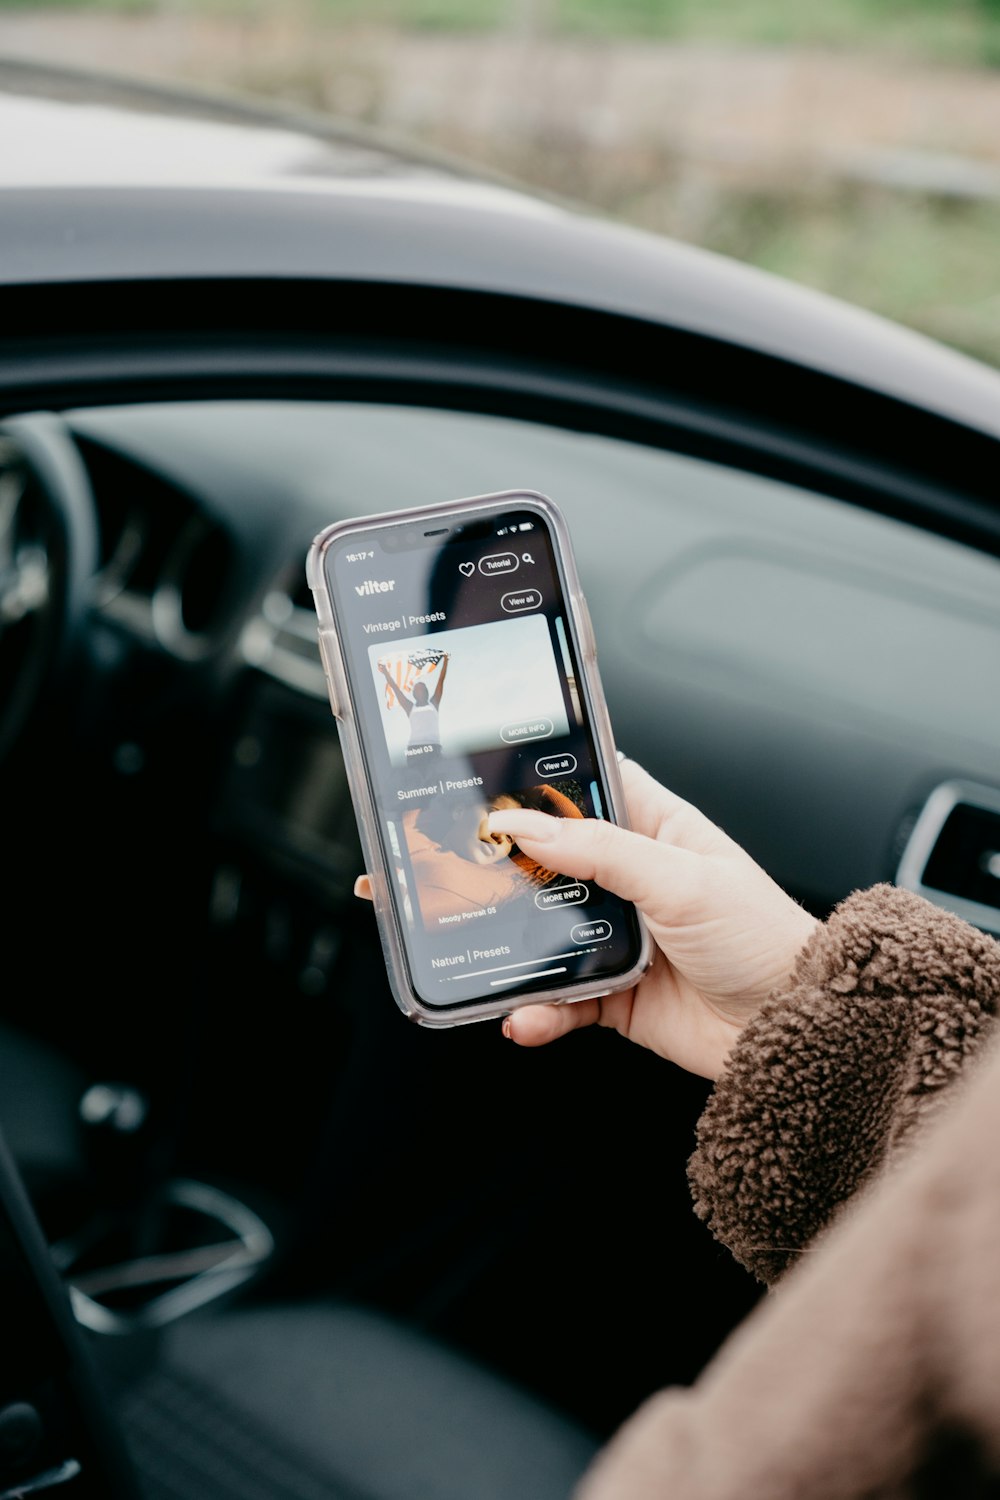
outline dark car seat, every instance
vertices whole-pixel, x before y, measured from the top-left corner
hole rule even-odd
[[[118,1417],[148,1500],[565,1500],[598,1445],[593,1438],[568,1419],[459,1354],[371,1310],[342,1303],[320,1302],[241,1307],[193,1315],[169,1330],[154,1369],[121,1396]]]
[[[564,1500],[596,1449],[596,1440],[565,1416],[454,1350],[368,1307],[314,1299],[263,1304],[234,1302],[193,1313],[147,1339],[106,1335],[90,1340],[98,1364],[107,1365],[109,1399],[147,1500]],[[77,1109],[87,1081],[79,1067],[43,1043],[5,1025],[0,1030],[0,1119],[3,1135],[36,1202],[86,1174]]]

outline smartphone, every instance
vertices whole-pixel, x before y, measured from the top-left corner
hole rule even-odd
[[[555,817],[626,819],[617,759],[596,665],[593,635],[564,519],[553,501],[533,491],[511,491],[336,523],[315,537],[306,570],[318,614],[320,647],[367,863],[390,983],[400,1009],[422,1025],[447,1026],[495,1017],[528,1002],[571,1002],[633,986],[649,963],[649,939],[634,907],[594,884],[546,869],[509,840],[490,835],[486,819],[493,808],[533,807]]]

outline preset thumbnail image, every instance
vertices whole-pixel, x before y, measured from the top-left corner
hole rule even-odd
[[[579,818],[587,816],[583,788],[575,781],[561,781],[558,785],[544,784],[491,796],[437,796],[405,812],[401,820],[420,911],[428,931],[438,932],[474,919],[516,914],[520,906],[528,913],[539,890],[566,878],[529,857],[510,836],[491,833],[487,823],[489,812],[505,808],[530,807],[553,816]]]
[[[558,669],[545,616],[532,615],[371,646],[368,653],[379,696],[382,724],[391,759],[398,765],[412,765],[425,756],[470,754],[522,743],[535,743],[569,732]]]

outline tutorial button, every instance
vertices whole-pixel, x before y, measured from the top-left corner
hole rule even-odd
[[[580,882],[547,887],[535,894],[535,904],[541,910],[551,910],[585,902],[589,896],[588,886]]]
[[[480,573],[487,577],[496,576],[515,571],[520,565],[520,558],[512,552],[504,552],[485,556],[478,563]]]
[[[570,935],[572,941],[577,944],[587,944],[606,941],[612,934],[612,924],[606,920],[601,919],[595,921],[580,923],[572,927]]]
[[[500,730],[501,737],[507,744],[515,744],[550,737],[554,732],[554,723],[548,718],[539,718],[531,721],[520,721],[503,726]]]
[[[541,605],[542,596],[539,590],[532,588],[508,592],[501,597],[501,606],[505,612],[514,613],[537,609]]]

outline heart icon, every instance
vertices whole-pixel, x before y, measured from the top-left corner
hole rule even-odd
[[[472,575],[475,570],[475,565],[471,562],[464,562],[459,564],[459,570],[464,576],[468,577]]]

